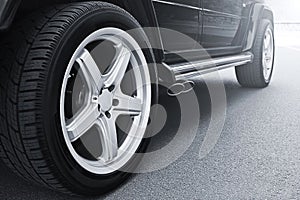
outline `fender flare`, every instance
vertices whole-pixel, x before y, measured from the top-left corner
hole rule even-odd
[[[273,24],[274,27],[274,18],[272,10],[267,6],[265,4],[259,3],[255,3],[257,4],[254,4],[251,10],[250,18],[249,18],[247,34],[245,37],[243,44],[243,51],[250,51],[252,48],[255,42],[256,37],[259,26],[261,22],[261,20],[265,19],[269,19]]]
[[[146,28],[149,27],[153,28],[151,29],[145,29],[146,35],[147,35],[151,45],[156,48],[153,49],[153,50],[155,58],[157,63],[161,63],[164,59],[163,45],[156,14],[152,0],[144,0],[140,1],[132,0],[123,0],[124,4],[123,8],[129,12],[141,25],[141,26]]]
[[[151,45],[157,48],[153,49],[156,63],[160,63],[164,60],[163,46],[160,33],[155,11],[152,0],[144,0],[140,1],[132,0],[103,0],[102,1],[114,4],[124,9],[128,12],[140,23],[142,27],[154,27],[158,29],[151,29],[151,31],[145,31],[147,35]],[[13,22],[13,21],[17,16],[32,12],[38,8],[43,5],[53,5],[59,3],[65,3],[85,1],[86,0],[45,0],[41,1],[33,0],[7,0],[2,4],[0,6],[0,31],[7,31]]]

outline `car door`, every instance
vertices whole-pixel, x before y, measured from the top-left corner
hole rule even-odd
[[[158,23],[160,27],[173,30],[189,36],[191,40],[184,39],[184,37],[180,37],[176,34],[171,34],[165,31],[161,30],[163,44],[167,52],[184,51],[188,51],[194,49],[195,45],[194,41],[198,42],[202,31],[199,25],[200,21],[199,20],[200,15],[199,14],[201,10],[200,7],[200,0],[153,0],[154,7],[156,12]]]
[[[240,50],[240,44],[237,43],[235,38],[237,37],[238,33],[239,27],[242,21],[243,9],[245,5],[243,0],[202,0],[203,14],[203,31],[202,40],[201,44],[207,49],[210,50],[210,54],[214,55],[230,53],[235,53]]]

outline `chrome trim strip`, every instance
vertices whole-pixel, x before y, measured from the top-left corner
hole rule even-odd
[[[171,2],[162,0],[152,0],[153,2],[165,4],[176,6],[178,6],[191,9],[202,11],[205,11],[202,13],[206,14],[208,14],[204,12],[209,12],[221,15],[235,18],[240,19],[243,17],[236,15],[228,13],[225,13],[217,11],[212,10],[199,7],[189,5],[178,3]]]
[[[218,66],[223,64],[227,64],[227,63],[240,61],[247,60],[252,60],[252,55],[248,54],[245,54],[234,56],[225,57],[213,59],[208,59],[203,61],[193,62],[186,63],[182,65],[178,65],[172,66],[173,71],[176,73],[183,73],[187,71],[197,70],[205,68],[212,66]]]
[[[204,15],[209,15],[207,12],[218,14],[223,16],[232,17],[238,19],[242,19],[242,17],[240,16],[228,13],[225,13],[221,12],[208,9],[203,8],[202,10],[203,10]]]
[[[162,0],[152,0],[153,2],[165,4],[176,6],[187,8],[197,10],[202,11],[202,8],[194,6],[184,4],[171,2]]]
[[[179,55],[185,53],[197,52],[201,53],[203,51],[208,52],[204,49],[189,49],[187,50],[181,50],[171,51],[167,51],[163,52],[165,53],[165,55],[175,54]],[[237,45],[237,49],[238,47],[240,48],[242,47],[238,46]],[[223,49],[222,46],[221,48]]]
[[[193,79],[201,76],[202,75],[214,72],[216,71],[225,69],[242,65],[246,64],[251,61],[240,61],[242,62],[237,62],[225,65],[224,65],[217,67],[210,68],[202,70],[191,72],[185,74],[175,75],[175,80],[178,81],[182,80]]]
[[[251,53],[245,53],[235,56],[231,56],[213,59],[209,59],[201,61],[195,62],[191,62],[180,65],[176,65],[170,66],[173,72],[176,81],[180,80],[184,80],[202,75],[208,73],[218,70],[220,70],[232,67],[238,66],[252,62],[253,58],[253,54]]]

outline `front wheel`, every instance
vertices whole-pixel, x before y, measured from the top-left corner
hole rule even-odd
[[[63,192],[85,195],[96,195],[104,193],[114,188],[123,182],[134,170],[142,157],[135,153],[141,153],[146,150],[149,140],[144,138],[150,115],[150,109],[156,98],[153,93],[155,70],[149,69],[148,64],[151,60],[151,53],[146,53],[139,45],[147,43],[147,38],[137,21],[129,14],[123,10],[108,3],[94,2],[76,3],[47,10],[34,15],[20,24],[14,31],[6,45],[13,51],[8,50],[3,58],[0,87],[1,101],[1,121],[0,154],[6,164],[20,175],[26,178]],[[126,32],[135,28],[135,34],[130,34]]]
[[[240,84],[245,87],[260,88],[267,87],[270,83],[272,77],[274,65],[275,44],[274,39],[274,28],[270,20],[264,19],[261,22],[257,33],[256,40],[253,47],[252,52],[254,54],[254,58],[253,62],[245,65],[236,67],[236,72],[237,78]]]

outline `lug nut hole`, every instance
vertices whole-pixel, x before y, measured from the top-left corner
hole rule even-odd
[[[118,99],[114,99],[113,102],[113,106],[118,106],[119,104],[119,100]]]
[[[105,111],[105,114],[107,118],[111,118],[111,114],[107,111],[106,113]]]
[[[113,85],[108,88],[108,89],[111,93],[115,88],[115,86]]]

